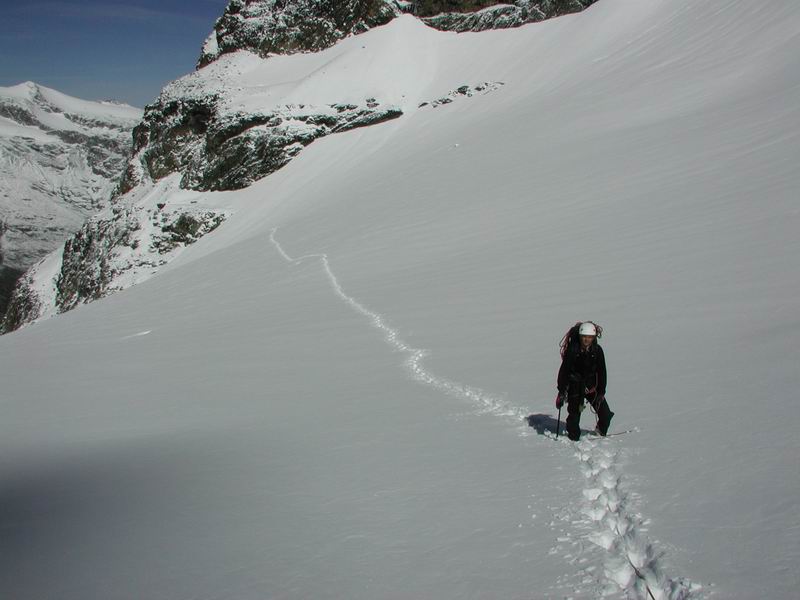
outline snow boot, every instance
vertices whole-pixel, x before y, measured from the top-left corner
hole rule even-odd
[[[609,410],[607,420],[599,422],[598,423],[596,430],[598,434],[604,437],[607,435],[608,430],[610,426],[610,423],[615,413]]]

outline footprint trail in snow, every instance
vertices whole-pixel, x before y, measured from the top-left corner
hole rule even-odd
[[[430,354],[427,350],[413,348],[400,338],[398,330],[390,326],[384,317],[369,309],[344,291],[332,270],[327,255],[323,253],[305,255],[298,258],[292,258],[274,237],[278,229],[273,229],[270,234],[270,240],[282,257],[289,263],[298,264],[306,260],[313,259],[320,261],[335,294],[354,310],[367,318],[373,326],[384,334],[384,339],[390,346],[408,356],[404,364],[415,380],[449,394],[469,401],[478,405],[485,411],[500,416],[506,416],[522,419],[527,415],[527,411],[520,407],[513,406],[503,399],[477,388],[457,383],[433,374],[423,366],[424,358]]]
[[[609,440],[584,439],[576,444],[576,456],[580,462],[586,485],[583,491],[584,503],[582,524],[588,526],[588,540],[607,551],[604,568],[606,577],[635,598],[682,600],[689,598],[691,592],[699,592],[701,587],[684,580],[669,580],[660,573],[657,554],[651,545],[640,533],[644,525],[642,516],[629,511],[629,498],[623,487],[618,465],[618,452]]]
[[[658,557],[651,544],[641,536],[642,517],[628,511],[628,496],[624,490],[618,467],[618,453],[608,439],[584,439],[575,446],[585,481],[583,492],[585,503],[581,518],[572,523],[581,530],[587,541],[605,551],[605,575],[609,583],[629,597],[645,600],[688,600],[703,588],[684,579],[670,580],[660,573]],[[285,261],[294,265],[310,260],[319,261],[335,294],[356,312],[367,318],[373,326],[382,333],[387,344],[407,356],[404,365],[414,379],[424,384],[477,405],[484,411],[495,415],[524,420],[529,412],[481,389],[455,382],[432,373],[424,367],[424,359],[430,354],[427,350],[410,347],[400,336],[399,331],[388,324],[387,319],[346,293],[332,269],[326,253],[307,254],[297,258],[291,257],[276,239],[277,227],[270,232],[270,241]],[[563,437],[558,440],[571,444]]]

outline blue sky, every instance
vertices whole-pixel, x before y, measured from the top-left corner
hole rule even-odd
[[[77,97],[94,100],[117,99],[141,107],[154,100],[165,83],[194,69],[203,42],[212,29],[215,21],[223,12],[229,0],[0,0],[0,86],[8,86],[30,80]]]

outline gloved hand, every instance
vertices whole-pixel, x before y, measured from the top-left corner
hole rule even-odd
[[[567,393],[566,391],[562,391],[560,392],[559,392],[556,398],[555,404],[557,409],[561,409],[564,404],[566,403],[567,399]]]
[[[597,411],[602,403],[605,399],[605,398],[604,394],[596,394],[594,399],[593,399],[591,403],[596,412]]]

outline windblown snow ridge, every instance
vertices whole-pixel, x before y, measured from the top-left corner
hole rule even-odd
[[[523,408],[514,406],[505,400],[478,388],[466,385],[435,375],[423,366],[424,359],[431,354],[428,350],[414,348],[403,341],[398,330],[389,325],[385,317],[367,307],[345,292],[332,269],[327,254],[323,253],[305,255],[298,258],[292,258],[283,248],[275,236],[278,228],[273,228],[270,234],[270,241],[282,257],[289,263],[296,264],[309,259],[319,260],[336,295],[355,311],[369,319],[371,325],[382,332],[388,345],[408,356],[404,364],[414,379],[448,394],[470,401],[480,407],[485,412],[497,415],[522,419],[527,412]]]

